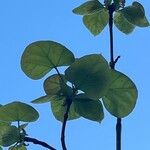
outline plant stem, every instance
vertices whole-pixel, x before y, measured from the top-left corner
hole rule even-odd
[[[109,8],[109,27],[110,41],[110,65],[111,69],[115,69],[114,57],[113,42],[113,15],[114,9],[113,5],[110,5]]]
[[[57,73],[60,78],[60,80],[63,82],[61,83],[65,83],[65,81],[64,80],[57,67],[54,67],[54,69],[55,69]]]
[[[26,137],[24,139],[25,142],[31,142],[35,144],[37,144],[49,149],[50,150],[56,150],[56,149],[44,142],[38,140],[34,138]]]
[[[63,150],[67,150],[67,149],[65,141],[65,131],[68,118],[68,116],[71,104],[72,104],[72,98],[70,98],[74,95],[76,91],[76,90],[73,90],[73,94],[71,94],[73,95],[69,98],[66,98],[66,104],[64,104],[68,106],[67,107],[66,112],[65,112],[62,126],[61,135],[61,142],[62,148]],[[62,82],[62,83],[66,84],[58,69],[57,68],[56,66],[55,69],[60,78]],[[72,83],[72,88],[74,89],[74,87]]]
[[[115,65],[120,57],[119,55],[114,61],[114,57],[113,42],[113,14],[115,10],[114,5],[115,4],[111,4],[108,9],[109,9],[109,24],[110,40],[110,65],[111,69],[115,69]],[[116,150],[121,150],[121,129],[122,127],[121,122],[121,118],[117,118],[116,129]]]
[[[68,117],[68,112],[69,114],[70,107],[72,103],[71,99],[70,101],[69,99],[67,102],[67,107],[66,111],[64,115],[63,126],[62,124],[61,138],[61,142],[63,150],[67,150],[66,144],[65,141],[65,133],[66,125]]]
[[[117,134],[116,139],[116,150],[121,150],[121,127],[122,129],[121,124],[121,118],[117,118],[116,131],[116,136]]]

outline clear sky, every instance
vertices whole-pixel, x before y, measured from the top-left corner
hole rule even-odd
[[[98,36],[94,37],[83,25],[81,16],[74,15],[71,10],[85,1],[83,0],[26,0],[0,0],[0,103],[5,104],[15,100],[19,100],[30,104],[30,101],[45,94],[44,93],[42,85],[44,80],[31,80],[23,73],[20,67],[20,59],[25,47],[32,42],[40,40],[51,40],[56,41],[64,45],[74,53],[77,58],[86,54],[97,53],[101,53],[109,61],[109,48],[108,27]],[[150,74],[150,28],[136,28],[134,32],[127,36],[115,29],[114,34],[115,42],[114,46],[115,50],[115,55],[121,55],[121,58],[118,62],[116,68],[127,75],[136,83],[139,93],[138,102],[133,112],[127,117],[123,119],[122,150],[150,150],[150,100],[149,96]],[[115,150],[115,128],[116,118],[105,111],[105,117],[101,124],[84,119],[83,118],[68,122],[66,132],[67,130],[66,138],[68,150]],[[40,112],[40,117],[38,121],[30,124],[27,129],[27,133],[32,137],[45,141],[54,146],[59,150],[61,150],[60,135],[61,123],[56,120],[53,116],[50,107],[50,103],[39,105],[32,105]],[[150,2],[145,0],[139,0],[145,7],[147,17],[150,21]],[[42,147],[30,144],[27,150],[45,150]],[[133,0],[126,0],[128,4],[132,4]]]

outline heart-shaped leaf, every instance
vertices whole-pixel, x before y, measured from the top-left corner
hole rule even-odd
[[[104,8],[102,4],[97,0],[90,0],[92,1],[88,1],[84,3],[78,7],[74,9],[73,8],[73,13],[81,15],[85,15],[90,14],[102,9],[103,8]]]
[[[0,129],[0,145],[4,147],[7,147],[19,141],[20,136],[18,128],[14,126],[1,126]]]
[[[110,71],[109,66],[107,62],[102,55],[96,54],[90,54],[92,55],[87,55],[77,60],[65,71],[66,79],[75,85],[77,89],[81,90],[89,97],[93,99],[98,99],[105,95],[106,92],[108,88],[110,77]]]
[[[128,34],[132,32],[134,30],[135,26],[129,22],[128,21],[120,11],[119,11],[115,13],[114,18],[114,23],[117,28],[122,32],[126,34]]]
[[[129,22],[137,26],[141,27],[145,27],[149,26],[149,23],[145,15],[144,7],[139,3],[138,2],[134,2],[133,1],[132,6],[125,7],[125,8],[120,11]]]
[[[72,91],[71,87],[70,87],[66,84],[67,82],[67,80],[66,80],[64,75],[61,75],[61,78],[60,75],[56,74],[53,75],[47,78],[44,82],[44,89],[47,95],[52,96],[53,96],[57,95],[58,97],[65,96],[67,97],[72,95]]]
[[[74,102],[75,111],[80,115],[85,118],[90,120],[95,121],[101,122],[104,117],[103,108],[103,107],[100,101],[99,100],[95,101],[97,100],[93,100],[89,98],[84,94],[81,94],[77,95],[74,99],[73,104]]]
[[[110,113],[116,117],[121,118],[122,118],[130,114],[134,108],[136,103],[138,92],[136,87],[134,83],[125,75],[117,71],[112,71],[112,79],[111,83],[109,87],[109,89],[106,94],[103,98],[103,102],[105,107]]]
[[[67,105],[66,107],[66,102],[65,98],[60,100],[55,100],[51,101],[51,107],[53,114],[57,120],[61,121],[62,123],[64,119],[64,114],[66,113]],[[78,114],[75,112],[74,103],[72,103],[70,108],[68,116],[68,120],[71,120],[76,119],[80,117],[79,114]]]
[[[108,23],[109,19],[109,15],[107,10],[105,9],[103,9],[101,10],[89,15],[85,15],[83,18],[83,20],[84,24],[94,36],[98,35],[105,27]]]
[[[26,48],[22,56],[21,61],[21,65],[22,69],[27,76],[33,79],[39,79],[46,75],[46,74],[54,68],[61,66],[66,66],[71,64],[75,59],[73,53],[70,51],[64,46],[56,42],[52,41],[39,41],[31,44]]]
[[[31,106],[27,104],[17,101],[10,103],[5,105],[1,107],[0,108],[0,120],[5,121],[11,122],[16,121],[30,122],[35,121],[38,119],[39,115],[37,111]]]

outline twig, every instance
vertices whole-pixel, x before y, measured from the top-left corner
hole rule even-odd
[[[46,143],[42,141],[40,141],[34,138],[29,137],[25,137],[24,140],[26,142],[32,142],[33,144],[37,144],[42,146],[50,150],[56,150],[56,149]]]
[[[116,64],[121,56],[119,56],[115,59],[114,63]]]

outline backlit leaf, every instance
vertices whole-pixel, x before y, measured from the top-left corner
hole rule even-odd
[[[71,87],[70,87],[66,84],[67,80],[66,80],[64,75],[61,75],[61,78],[60,75],[56,74],[53,75],[47,78],[44,82],[44,89],[47,95],[51,96],[55,96],[56,95],[62,97],[60,96],[65,96],[67,97],[72,95],[72,91]]]
[[[74,102],[75,110],[78,114],[85,118],[90,120],[95,121],[101,122],[104,117],[103,108],[101,102],[99,100],[95,101],[97,100],[93,100],[89,98],[84,94],[80,94],[76,96],[73,102]]]
[[[83,18],[84,25],[88,28],[91,33],[96,36],[97,35],[103,30],[108,23],[109,19],[109,15],[107,10],[105,9],[103,9],[101,10],[89,15],[85,15]]]
[[[134,2],[133,1],[132,6],[125,7],[125,8],[121,10],[121,12],[128,21],[133,24],[140,27],[145,27],[149,26],[149,23],[145,15],[144,7],[139,3],[138,2]]]
[[[138,92],[136,87],[134,83],[125,75],[117,71],[112,71],[112,81],[110,85],[109,89],[105,96],[103,98],[103,102],[105,107],[110,113],[116,117],[121,118],[122,118],[130,114],[134,108],[136,103]]]
[[[128,34],[132,32],[134,30],[135,26],[129,22],[128,21],[120,11],[119,11],[115,13],[114,18],[114,23],[117,28],[122,32],[126,34]]]
[[[103,8],[104,8],[102,4],[97,0],[91,0],[89,1],[88,1],[84,3],[78,7],[73,10],[73,13],[81,15],[85,15],[93,13],[96,11],[101,10]]]
[[[71,64],[75,59],[73,53],[70,51],[64,46],[56,42],[52,41],[39,41],[33,43],[28,46],[27,47],[24,52],[21,59],[21,65],[22,69],[27,76],[33,79],[39,79],[46,75],[46,74],[54,68],[61,66],[67,66]]]
[[[1,126],[0,129],[0,145],[6,147],[7,147],[19,141],[19,138],[20,136],[18,128],[14,126]]]
[[[37,111],[31,106],[27,104],[17,101],[10,103],[5,105],[1,107],[0,108],[0,120],[5,121],[11,122],[16,121],[30,122],[35,121],[38,119],[39,115]]]
[[[64,119],[64,115],[65,113],[67,108],[65,100],[65,98],[61,100],[59,100],[51,101],[51,107],[53,114],[57,120],[61,121],[62,123]],[[74,103],[72,103],[70,109],[69,113],[68,120],[71,120],[79,118],[80,116],[75,112]]]
[[[110,73],[109,75],[110,70],[107,62],[102,55],[96,54],[90,54],[92,55],[87,55],[83,57],[82,57],[76,61],[65,71],[66,79],[75,85],[77,89],[81,90],[89,97],[93,99],[98,99],[105,95],[106,92],[108,88],[109,83]]]

